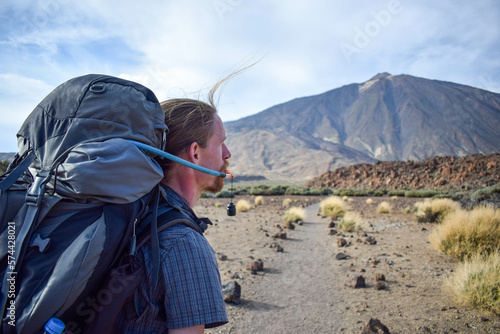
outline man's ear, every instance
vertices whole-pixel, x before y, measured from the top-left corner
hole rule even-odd
[[[192,162],[196,164],[198,164],[200,156],[199,157],[200,151],[200,146],[196,143],[198,142],[194,142],[190,145],[189,149],[188,156],[189,161]]]

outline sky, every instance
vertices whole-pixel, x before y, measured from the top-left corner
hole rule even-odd
[[[142,0],[2,0],[0,4],[0,152],[17,152],[16,134],[25,118],[42,99],[60,84],[74,77],[91,73],[107,74],[138,82],[150,88],[160,100],[182,97],[204,99],[212,86],[221,79],[239,69],[253,65],[228,82],[218,97],[218,111],[223,121],[236,120],[299,97],[315,95],[349,84],[365,82],[378,73],[405,74],[432,79],[455,82],[500,93],[500,3],[496,0],[387,0],[343,0]]]

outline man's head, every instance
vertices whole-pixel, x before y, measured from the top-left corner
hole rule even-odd
[[[229,163],[226,160],[230,158],[231,154],[224,143],[226,135],[222,122],[211,99],[209,104],[201,101],[189,99],[173,99],[162,102],[161,105],[165,113],[165,123],[169,129],[165,150],[167,152],[180,157],[188,158],[189,154],[193,154],[192,159],[196,159],[196,163],[204,167],[221,171],[225,171]],[[224,186],[224,181],[222,178],[211,176],[198,172],[196,181],[198,186],[203,190],[214,192],[220,191]],[[168,160],[163,160],[162,163],[166,179],[171,178],[170,172],[175,163]]]

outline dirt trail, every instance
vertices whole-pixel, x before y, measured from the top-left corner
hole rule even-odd
[[[280,243],[285,248],[283,253],[277,253],[275,258],[266,264],[265,275],[253,285],[251,294],[246,290],[241,307],[255,311],[248,314],[237,321],[231,333],[317,333],[338,332],[342,323],[342,313],[339,308],[338,301],[340,296],[335,286],[338,282],[335,278],[335,269],[332,265],[331,254],[327,251],[329,238],[325,232],[326,224],[316,214],[318,210],[318,204],[306,208],[306,219],[303,225],[287,231],[288,237],[285,242]]]
[[[205,333],[360,333],[363,326],[370,318],[377,318],[389,328],[391,333],[500,333],[500,317],[479,311],[455,305],[452,299],[443,289],[443,280],[453,273],[456,263],[430,247],[428,240],[433,226],[415,223],[412,214],[401,214],[402,209],[412,205],[417,200],[401,198],[392,202],[394,208],[392,214],[379,214],[376,210],[378,202],[390,200],[386,198],[373,198],[375,204],[368,206],[365,198],[353,198],[350,209],[360,213],[369,225],[362,233],[345,233],[346,247],[337,246],[338,236],[329,235],[328,220],[317,215],[318,209],[317,198],[295,198],[292,206],[304,206],[307,217],[302,225],[296,225],[294,230],[286,229],[287,239],[278,239],[271,237],[283,227],[283,197],[265,198],[265,204],[254,207],[248,212],[238,213],[236,217],[227,217],[219,199],[202,199],[195,211],[201,216],[210,217],[215,224],[205,234],[217,254],[223,285],[235,280],[241,287],[241,301],[239,305],[225,304],[230,322],[224,326],[208,330]],[[366,288],[355,289],[346,285],[352,275],[362,275],[366,281]],[[255,259],[263,259],[264,270],[253,274],[245,268]],[[375,290],[375,277],[384,273],[386,289]],[[376,244],[367,244],[365,232],[376,240]],[[341,252],[347,255],[346,260],[338,260],[334,257]],[[276,242],[284,248],[284,252],[276,252]]]

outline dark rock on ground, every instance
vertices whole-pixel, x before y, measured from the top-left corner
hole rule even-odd
[[[264,269],[264,264],[262,260],[260,259],[253,261],[248,265],[247,270],[256,271],[263,271]]]
[[[237,282],[233,281],[231,281],[231,282],[223,286],[222,293],[223,293],[224,301],[227,303],[231,303],[238,304],[240,303],[241,293],[241,287]]]
[[[348,285],[349,286],[356,289],[359,288],[365,288],[366,286],[364,277],[360,275],[353,275],[355,276],[351,276],[349,280]]]
[[[361,334],[390,334],[389,329],[377,319],[376,319],[371,318],[365,325],[362,329]]]

